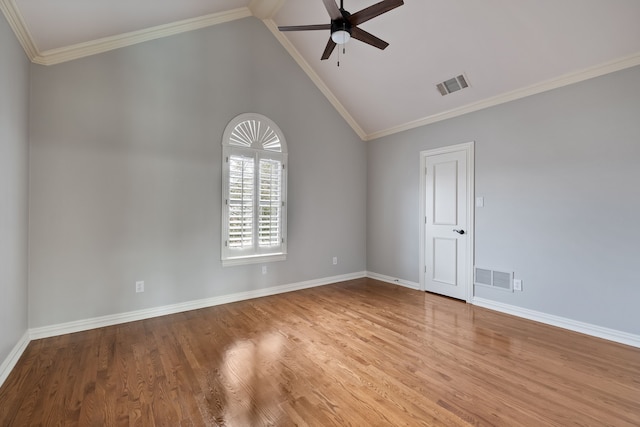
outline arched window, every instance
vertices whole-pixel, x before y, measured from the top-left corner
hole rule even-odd
[[[222,139],[223,153],[222,235],[222,265],[232,265],[271,261],[278,261],[286,259],[286,227],[287,149],[285,138],[278,126],[268,118],[260,114],[246,113],[235,117],[227,126]]]

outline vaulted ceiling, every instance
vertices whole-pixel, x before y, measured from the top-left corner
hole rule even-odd
[[[30,59],[36,63],[50,65],[182,32],[253,16],[262,21],[362,139],[372,139],[580,81],[640,64],[640,0],[406,0],[404,5],[362,24],[361,28],[388,42],[389,46],[384,52],[353,39],[345,45],[345,54],[337,48],[328,61],[319,60],[329,37],[329,30],[279,33],[277,25],[327,24],[330,20],[322,0],[93,0],[0,0],[0,7]],[[464,75],[470,85],[466,89],[442,96],[435,85],[458,75]],[[379,0],[344,0],[344,8],[352,13],[374,4]]]

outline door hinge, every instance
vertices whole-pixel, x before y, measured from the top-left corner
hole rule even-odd
[[[228,242],[229,241],[225,240],[225,247],[228,247]]]

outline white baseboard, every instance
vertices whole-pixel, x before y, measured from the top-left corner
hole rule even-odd
[[[69,322],[30,329],[29,334],[30,339],[37,339],[44,338],[109,326],[182,312],[267,296],[305,289],[360,278],[367,277],[365,272],[352,273],[261,289],[180,303],[123,313]]]
[[[15,366],[25,350],[30,341],[29,335],[29,331],[25,331],[24,335],[21,338],[0,366],[0,388]]]
[[[45,338],[119,324],[208,307],[289,292],[366,277],[367,273],[363,271],[284,285],[209,298],[130,312],[104,316],[29,329],[15,346],[0,366],[0,387],[13,369],[31,340]]]
[[[472,304],[500,312],[531,320],[596,337],[623,344],[635,347],[640,348],[640,336],[583,322],[519,307],[482,298],[474,297],[471,302]],[[366,271],[366,277],[401,286],[416,290],[420,290],[419,283],[404,280],[368,271]]]
[[[129,322],[229,303],[321,286],[344,281],[367,277],[377,280],[406,287],[412,289],[419,290],[418,283],[366,271],[347,274],[261,289],[186,302],[148,309],[93,318],[37,328],[33,328],[26,332],[0,366],[0,387],[4,383],[31,340],[77,332]],[[640,336],[569,319],[476,297],[471,301],[474,305],[539,322],[624,344],[640,348]]]
[[[473,297],[472,304],[493,310],[550,325],[619,343],[635,347],[640,348],[640,336],[583,322],[528,309],[489,300],[483,298]]]
[[[419,283],[413,282],[384,275],[372,272],[366,271],[366,277],[401,286],[416,290],[420,290],[420,286]]]

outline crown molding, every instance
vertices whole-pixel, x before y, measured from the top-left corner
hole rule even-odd
[[[52,65],[101,53],[127,46],[253,16],[260,19],[345,120],[362,140],[369,141],[470,113],[593,78],[640,65],[640,53],[635,54],[519,89],[463,106],[415,120],[393,127],[367,134],[319,76],[288,39],[277,29],[277,25],[271,18],[283,4],[285,0],[252,0],[249,6],[171,23],[69,46],[40,52],[35,43],[14,0],[0,0],[0,8],[29,59],[34,63],[45,65]]]
[[[298,64],[344,119],[362,140],[366,140],[367,135],[365,132],[332,92],[324,82],[288,39],[279,31],[277,26],[272,19],[264,19],[263,22],[271,32]]]
[[[272,18],[284,4],[286,0],[252,0],[248,7],[256,18],[263,20]]]
[[[127,33],[116,35],[60,48],[53,49],[40,52],[36,45],[14,0],[0,0],[0,8],[28,57],[34,63],[45,65],[53,65],[148,41],[207,27],[252,16],[252,12],[248,7],[244,7],[194,18],[174,22]]]
[[[383,130],[367,134],[346,109],[323,81],[287,38],[280,32],[272,19],[263,19],[264,23],[285,48],[298,64],[363,141],[369,141],[427,125],[523,98],[584,81],[593,78],[640,65],[640,53],[634,54],[575,72],[567,74],[532,85],[459,107],[412,121]]]
[[[0,8],[26,54],[29,59],[33,62],[35,58],[39,55],[38,50],[19,10],[13,0],[0,0]]]
[[[460,107],[412,121],[404,124],[366,135],[363,140],[368,141],[452,118],[537,94],[559,88],[611,73],[640,65],[640,52],[632,55],[611,61],[576,72],[570,73],[529,86]]]
[[[165,37],[203,28],[252,16],[251,11],[246,7],[174,22],[118,35],[98,39],[61,48],[53,49],[41,52],[32,62],[44,65],[52,65],[97,54],[132,45]]]

